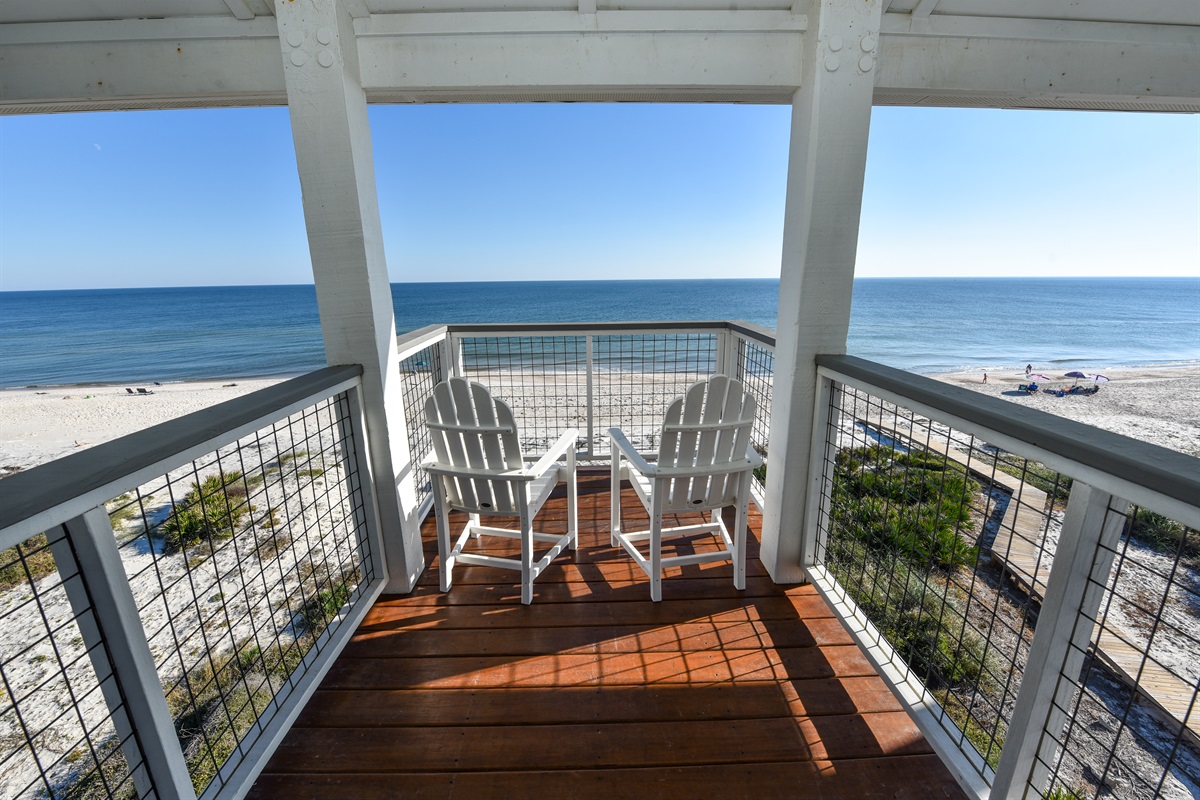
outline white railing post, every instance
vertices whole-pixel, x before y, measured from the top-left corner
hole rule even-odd
[[[586,383],[587,417],[586,427],[587,433],[587,459],[592,461],[595,457],[594,430],[595,409],[594,388],[594,339],[593,335],[587,335],[585,339],[586,357]]]
[[[163,800],[193,800],[196,796],[154,661],[105,508],[100,506],[66,522],[63,526],[47,532],[51,549],[83,640],[126,755],[139,796],[148,796],[151,783],[154,795]],[[134,769],[140,752],[141,769]]]
[[[358,491],[362,499],[362,516],[356,518],[358,561],[365,566],[370,565],[376,579],[385,574],[384,544],[375,495],[375,483],[372,477],[370,460],[367,453],[364,409],[359,387],[355,386],[346,390],[347,420],[339,420],[341,446],[344,458],[356,468],[347,475],[350,497]],[[414,463],[423,455],[417,454]],[[364,573],[363,580],[368,580]]]
[[[740,366],[742,362],[741,355],[744,342],[743,337],[727,329],[717,333],[715,360],[715,373],[728,375],[736,380],[742,381]]]
[[[455,376],[461,376],[461,361],[460,338],[454,334],[447,332],[444,338],[438,343],[439,355],[439,371],[434,377],[434,384],[441,382]]]
[[[1027,784],[1043,791],[1049,777],[1046,765],[1053,762],[1058,745],[1057,736],[1043,736],[1043,731],[1062,731],[1075,688],[1073,680],[1060,680],[1060,673],[1072,679],[1080,674],[1095,626],[1086,622],[1097,618],[1125,518],[1121,513],[1110,513],[1110,505],[1126,506],[1111,495],[1077,481],[1073,484],[1027,663],[994,780],[991,797],[998,800],[1025,797]]]
[[[826,470],[826,465],[834,463],[837,453],[837,434],[830,432],[830,423],[840,417],[842,394],[840,384],[825,376],[819,374],[816,392],[810,453],[809,476],[810,501],[807,505],[802,533],[801,564],[806,570],[818,564],[819,534],[821,530],[828,530],[831,492],[834,477],[832,469]]]

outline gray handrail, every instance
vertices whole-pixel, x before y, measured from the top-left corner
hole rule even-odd
[[[7,529],[61,505],[69,498],[82,498],[127,476],[136,474],[234,430],[276,414],[281,410],[345,382],[357,380],[364,372],[361,364],[327,367],[251,393],[136,432],[13,475],[0,482],[0,530]]]
[[[1129,482],[1140,484],[1175,500],[1195,506],[1200,498],[1200,460],[1182,453],[1041,411],[1013,404],[966,389],[849,355],[817,355],[817,365],[875,386],[953,416],[995,431],[1002,431],[1013,438]]]
[[[531,322],[498,323],[450,323],[443,326],[433,325],[404,335],[397,340],[403,345],[422,335],[428,335],[440,327],[454,334],[473,334],[525,332],[535,335],[545,332],[592,332],[642,330],[650,332],[662,331],[699,330],[729,330],[773,347],[775,343],[774,330],[745,321],[697,320],[647,321],[636,321]]]

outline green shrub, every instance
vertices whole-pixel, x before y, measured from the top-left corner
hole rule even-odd
[[[1157,551],[1171,555],[1179,553],[1187,563],[1200,567],[1200,537],[1194,532],[1188,537],[1188,529],[1183,525],[1165,516],[1140,507],[1135,507],[1130,524],[1130,536],[1137,541]]]
[[[179,551],[206,541],[219,541],[230,538],[239,529],[242,519],[252,509],[247,500],[247,491],[240,472],[235,471],[218,475],[210,475],[198,484],[193,484],[192,488],[174,508],[159,528],[169,551]]]
[[[36,581],[56,570],[56,565],[45,534],[40,533],[13,547],[0,551],[0,591],[6,591],[29,580]]]
[[[916,450],[905,453],[878,445],[841,451],[836,458],[832,510],[833,520],[843,531],[869,544],[872,549],[885,549],[913,566],[932,565],[945,570],[975,562],[976,550],[959,537],[958,527],[970,521],[970,506],[981,490],[962,465],[939,454]]]
[[[353,589],[344,579],[329,589],[321,591],[315,596],[306,601],[299,612],[301,629],[315,637],[320,635],[349,599]]]

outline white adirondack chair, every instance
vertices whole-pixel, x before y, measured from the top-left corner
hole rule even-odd
[[[523,605],[533,602],[533,581],[564,550],[577,548],[577,495],[575,477],[575,446],[579,431],[568,429],[536,464],[527,465],[522,457],[512,410],[505,402],[493,398],[485,386],[456,377],[437,384],[425,408],[433,449],[424,469],[432,476],[440,558],[440,589],[447,592],[451,587],[453,568],[459,563],[520,570]],[[559,481],[567,482],[568,513],[566,534],[534,533],[532,521]],[[521,557],[517,559],[462,552],[474,534],[520,539]],[[481,516],[507,516],[520,518],[519,531],[481,525]],[[452,545],[449,519],[451,509],[468,513],[468,521]],[[534,542],[550,543],[549,549],[535,562]],[[557,460],[566,455],[565,466]]]
[[[752,471],[763,462],[750,446],[751,431],[757,404],[741,383],[719,374],[693,384],[684,395],[675,399],[667,408],[657,460],[653,465],[638,453],[619,428],[608,429],[612,445],[611,544],[622,546],[650,578],[652,601],[661,601],[663,570],[672,566],[732,559],[735,588],[745,589],[745,556],[747,515]],[[688,535],[707,531],[720,535],[723,550],[662,558],[662,539],[665,534]],[[620,480],[628,479],[648,512],[651,526],[646,531],[626,532],[621,530]],[[699,511],[711,511],[711,522],[663,529],[663,515]],[[730,504],[736,507],[736,523],[731,534],[722,519],[721,510]],[[637,543],[648,541],[648,554],[642,552]]]

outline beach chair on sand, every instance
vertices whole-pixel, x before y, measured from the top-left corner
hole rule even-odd
[[[437,384],[426,406],[427,424],[432,441],[432,452],[423,467],[430,475],[434,493],[440,563],[440,589],[447,592],[451,587],[454,567],[459,563],[520,570],[521,602],[528,605],[533,600],[533,582],[558,554],[577,545],[577,497],[575,477],[575,447],[579,430],[566,430],[537,464],[527,465],[522,456],[512,410],[505,402],[493,398],[485,386],[458,377]],[[533,530],[533,520],[559,482],[567,483],[567,520],[565,533],[538,533]],[[520,558],[464,552],[473,535],[481,546],[483,536],[519,540]],[[519,519],[519,530],[483,526],[481,517],[513,517]],[[450,526],[450,511],[467,512],[467,523],[452,541]],[[535,543],[551,545],[535,562]],[[566,464],[557,462],[565,456]]]
[[[130,388],[126,387],[125,391],[130,395],[134,395],[136,393]]]
[[[656,464],[649,464],[618,428],[609,429],[611,444],[611,545],[621,546],[650,578],[651,600],[662,600],[662,578],[665,568],[714,561],[732,560],[735,588],[744,590],[747,516],[752,472],[763,460],[751,447],[751,432],[757,404],[741,383],[723,375],[716,375],[694,384],[667,407]],[[628,532],[622,530],[620,480],[628,479],[649,515],[649,530]],[[717,535],[719,549],[662,557],[663,536],[688,538],[697,534]],[[664,528],[664,516],[692,512],[710,512],[710,522]],[[731,505],[736,509],[734,530],[728,530],[722,517],[722,508]],[[638,546],[645,541],[646,553]]]
[[[155,394],[151,391],[149,391],[144,388],[139,387],[137,390],[137,395],[150,395]]]

